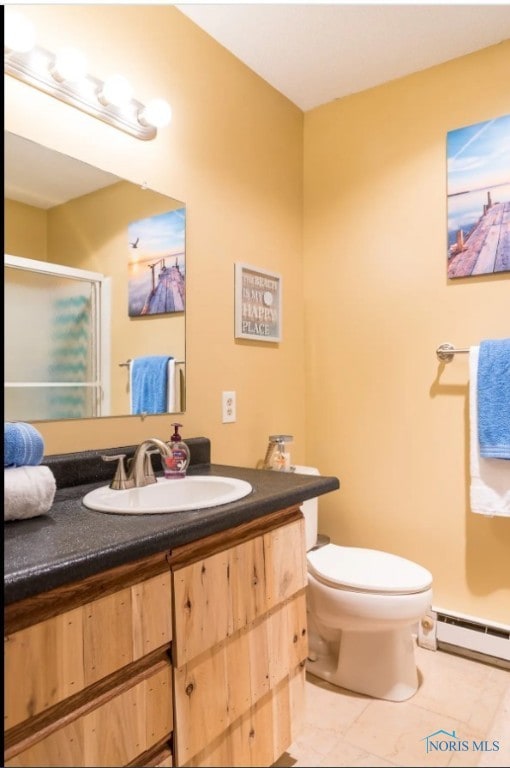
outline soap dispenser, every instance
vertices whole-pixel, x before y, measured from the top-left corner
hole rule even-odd
[[[190,453],[188,447],[181,437],[178,430],[183,425],[178,423],[171,423],[174,428],[174,432],[169,441],[170,456],[164,458],[164,476],[169,479],[180,478],[184,478],[190,461]]]
[[[293,441],[293,436],[289,435],[273,435],[269,437],[269,442],[263,466],[264,469],[269,469],[288,472],[294,470],[290,462],[290,452],[286,446]]]

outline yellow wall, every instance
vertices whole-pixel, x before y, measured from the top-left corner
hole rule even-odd
[[[264,456],[268,435],[281,432],[295,435],[295,461],[305,461],[304,406],[304,327],[302,311],[302,113],[171,6],[152,5],[25,5],[21,11],[35,21],[40,45],[55,51],[64,40],[88,53],[90,73],[102,78],[118,70],[132,81],[136,98],[145,103],[157,95],[167,99],[173,107],[173,121],[152,141],[142,142],[6,76],[5,128],[125,178],[186,202],[187,212],[187,408],[183,418],[182,436],[209,436],[214,462],[252,466]],[[234,340],[234,264],[237,260],[282,273],[284,289],[283,341],[279,344]],[[170,437],[172,417],[152,416],[143,421],[138,417],[79,422],[38,423],[48,454],[134,443],[148,436]],[[237,423],[221,424],[221,391],[237,391]]]
[[[62,39],[89,51],[93,75],[103,76],[116,69],[131,78],[140,101],[159,94],[173,103],[174,121],[151,142],[140,142],[6,77],[6,128],[186,202],[188,218],[187,406],[183,435],[211,437],[214,462],[253,466],[263,455],[269,433],[293,433],[292,459],[340,476],[342,489],[321,499],[321,527],[337,542],[384,548],[410,557],[432,569],[439,606],[509,623],[508,520],[483,520],[467,510],[467,359],[460,356],[441,371],[434,350],[444,340],[464,347],[486,337],[508,336],[508,276],[446,281],[446,196],[445,142],[447,130],[508,113],[508,42],[307,113],[303,138],[303,114],[170,6],[24,6],[41,31],[41,44],[54,50]],[[282,273],[284,286],[283,341],[277,345],[234,340],[233,263],[239,260]],[[168,417],[40,424],[49,453],[127,444],[152,435],[169,435]],[[221,390],[238,391],[238,422],[221,425]],[[140,56],[140,29],[151,43]],[[108,46],[96,29],[108,30]]]
[[[321,498],[321,528],[339,543],[385,549],[416,560],[433,571],[437,606],[510,623],[510,520],[486,519],[469,511],[468,376],[468,355],[457,355],[449,365],[440,365],[434,350],[444,341],[464,348],[485,339],[509,336],[510,300],[509,273],[447,281],[446,273],[446,132],[509,113],[510,41],[466,57],[324,106],[305,114],[305,196],[304,235],[307,384],[307,456],[326,473],[341,477],[341,491]]]
[[[43,261],[47,261],[47,211],[16,201],[4,199],[4,250],[6,254]]]

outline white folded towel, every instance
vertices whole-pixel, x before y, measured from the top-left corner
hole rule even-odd
[[[43,465],[27,466],[13,467],[4,469],[4,521],[25,519],[45,514],[52,506],[56,490],[56,483],[55,478],[49,467]]]
[[[168,362],[168,381],[167,404],[167,409],[169,413],[173,413],[177,410],[176,407],[176,397],[175,368],[175,362],[174,358],[170,358]]]
[[[478,365],[479,347],[471,347],[469,357],[470,382],[469,389],[470,447],[470,503],[472,511],[489,517],[498,516],[510,517],[510,460],[494,458],[481,458],[480,453],[480,448],[478,432]]]

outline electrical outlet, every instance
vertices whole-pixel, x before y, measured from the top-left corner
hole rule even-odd
[[[236,422],[236,395],[235,391],[226,391],[222,393],[222,422],[225,423]]]

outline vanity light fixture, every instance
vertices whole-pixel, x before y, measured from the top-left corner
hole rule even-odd
[[[36,45],[35,31],[31,22],[16,11],[6,16],[6,25],[4,43],[4,72],[137,138],[143,140],[153,139],[157,134],[157,129],[168,125],[171,119],[171,109],[168,103],[162,99],[155,99],[145,105],[133,98],[130,83],[121,75],[115,74],[103,81],[87,73],[87,65],[84,55],[75,49],[63,49],[56,54]]]

